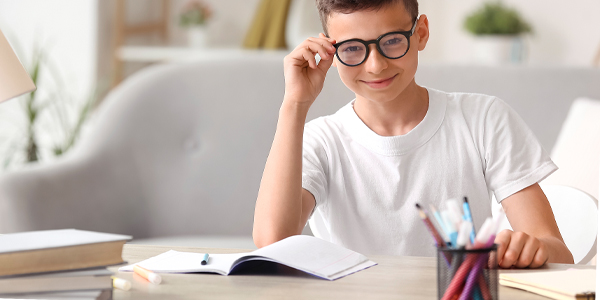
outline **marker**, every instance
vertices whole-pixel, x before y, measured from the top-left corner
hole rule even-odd
[[[500,227],[500,225],[504,219],[505,213],[502,207],[500,207],[497,214],[493,221],[493,226],[492,233],[494,236],[496,235],[498,230]]]
[[[458,200],[456,199],[448,199],[450,200],[446,200],[446,210],[449,214],[450,219],[453,223],[455,228],[458,229],[463,218],[462,219],[463,214]]]
[[[133,270],[134,272],[154,284],[160,284],[162,280],[161,276],[151,271],[141,267],[137,265],[134,265]]]
[[[119,289],[126,291],[130,290],[131,288],[131,282],[127,280],[120,278],[112,276],[111,277],[113,280],[113,287]]]
[[[465,220],[470,222],[473,223],[472,215],[468,201],[467,197],[465,195],[464,199],[463,206]],[[476,233],[475,232],[475,227],[473,226],[471,231],[470,236],[471,243],[474,243]]]
[[[209,258],[209,254],[207,253],[206,252],[203,256],[203,258],[201,262],[201,265],[206,265],[208,262]]]
[[[475,238],[474,248],[480,248],[489,247],[494,244],[493,243],[493,239],[491,243],[489,242],[490,238],[495,237],[495,232],[493,232],[495,226],[494,222],[495,223],[491,217],[488,217],[484,222]]]
[[[453,247],[456,247],[457,231],[456,225],[454,224],[450,218],[450,213],[447,211],[443,211],[441,212],[440,212],[442,220],[445,224],[445,226],[447,229],[449,233],[448,234],[449,237]]]
[[[465,222],[462,222],[458,232],[457,241],[457,245],[455,245],[459,248],[464,248],[467,244],[470,232],[471,234],[472,232],[472,227],[473,227],[472,223],[468,221],[463,221]]]

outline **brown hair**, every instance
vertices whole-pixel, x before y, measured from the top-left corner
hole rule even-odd
[[[348,14],[358,11],[373,10],[377,10],[388,5],[402,2],[405,8],[411,17],[412,20],[416,20],[418,16],[418,0],[316,0],[316,4],[325,35],[329,36],[327,26],[327,22],[330,15],[334,12]]]

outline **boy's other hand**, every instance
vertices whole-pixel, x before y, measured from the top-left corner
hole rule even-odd
[[[333,44],[335,40],[327,37],[321,33],[318,38],[314,37],[309,38],[296,47],[293,51],[284,58],[285,92],[285,99],[302,104],[311,105],[322,90],[326,74],[333,62],[335,51]],[[317,64],[315,56],[317,53],[321,58],[320,62]]]
[[[497,257],[499,266],[502,268],[509,268],[513,267],[520,268],[538,268],[545,264],[549,258],[549,253],[546,246],[543,242],[536,238],[523,232],[514,232],[507,229],[500,232],[495,239],[495,243],[498,244]]]

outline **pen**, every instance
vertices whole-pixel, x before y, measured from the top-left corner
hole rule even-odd
[[[468,201],[467,197],[465,195],[463,205],[464,214],[466,221],[473,223],[472,215]],[[473,226],[471,231],[470,236],[471,243],[474,243],[475,239],[475,227]]]
[[[133,271],[137,274],[154,284],[160,284],[162,280],[161,276],[151,271],[141,267],[137,265],[133,266]]]
[[[202,265],[206,265],[208,262],[209,258],[209,254],[207,253],[206,252],[203,256],[201,263]]]

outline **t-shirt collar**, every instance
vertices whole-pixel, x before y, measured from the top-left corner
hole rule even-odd
[[[403,155],[423,145],[433,137],[440,127],[443,122],[446,110],[447,100],[444,93],[433,89],[427,88],[429,96],[429,105],[428,110],[423,120],[414,128],[405,135],[395,136],[381,136],[371,130],[358,116],[353,108],[355,99],[341,109],[339,113],[352,138],[365,147],[376,153],[387,156]]]

